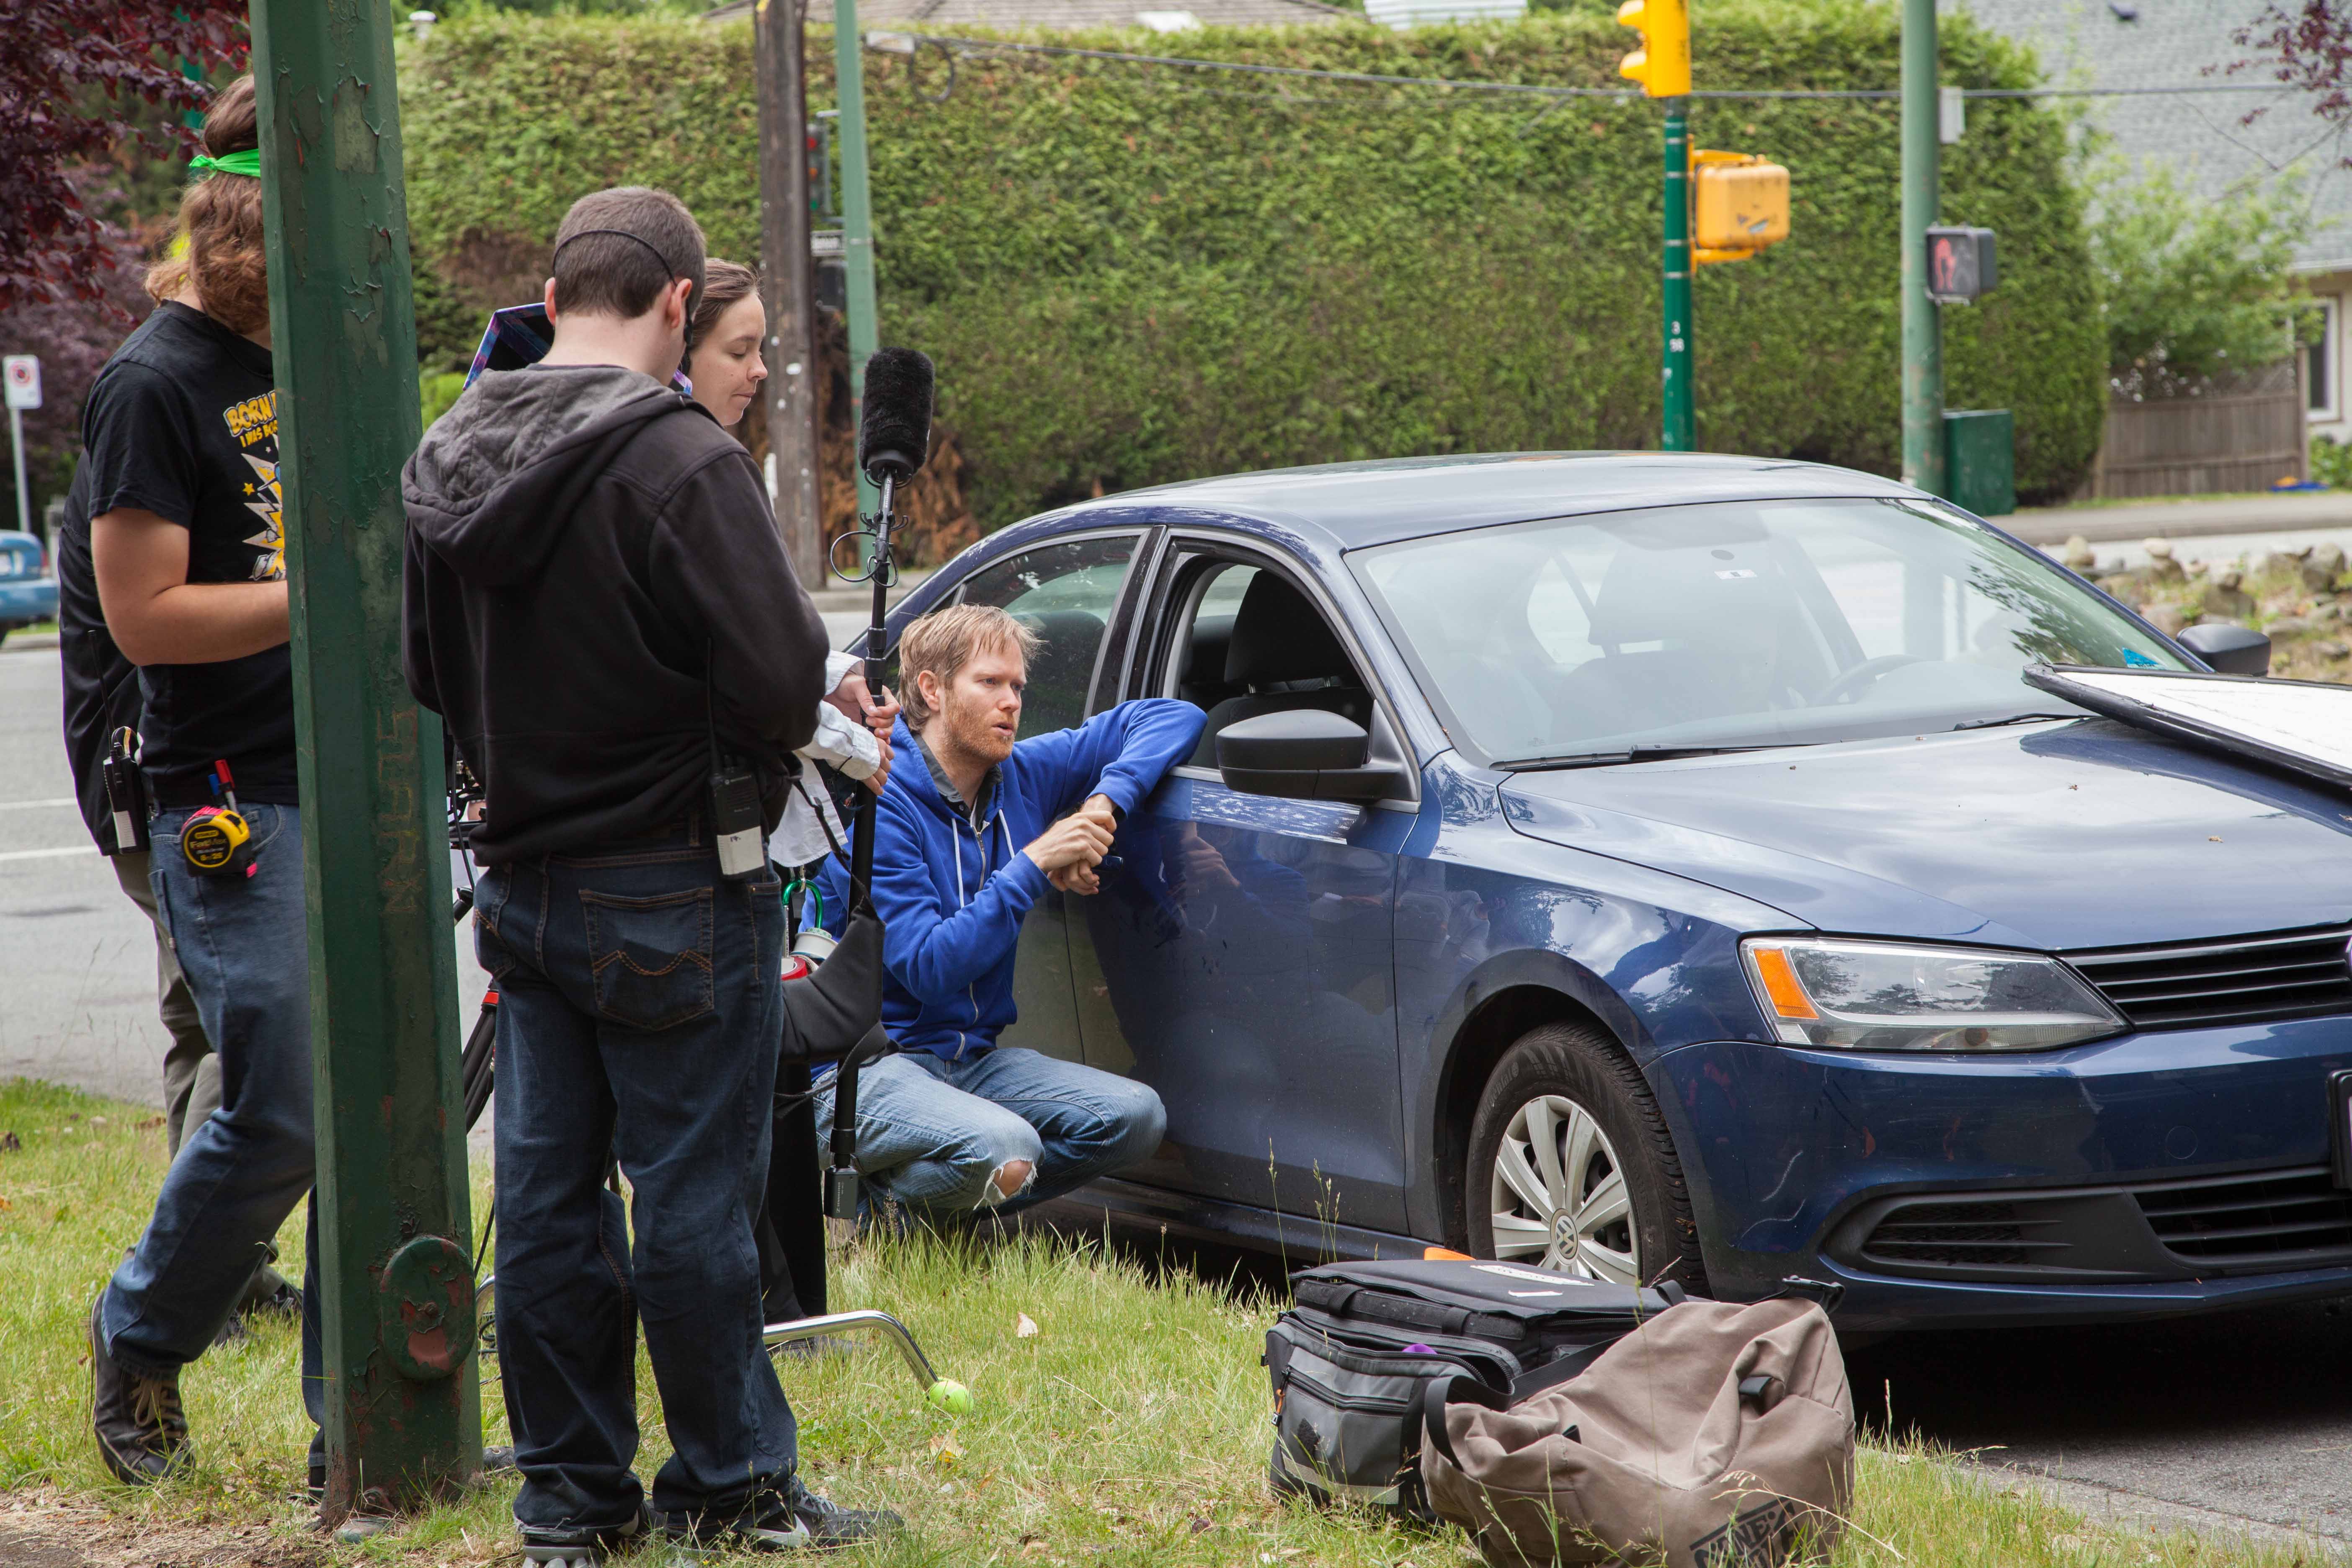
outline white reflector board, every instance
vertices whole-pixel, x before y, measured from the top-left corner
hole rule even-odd
[[[2352,686],[2242,676],[2036,664],[2022,673],[2026,683],[2108,717],[2239,755],[2256,759],[2346,787],[2352,787]]]

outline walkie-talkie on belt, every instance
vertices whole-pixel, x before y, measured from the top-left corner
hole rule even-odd
[[[224,759],[215,761],[208,782],[216,799],[225,800],[225,805],[207,805],[193,811],[181,830],[181,849],[189,866],[200,875],[253,877],[257,867],[250,826],[239,812],[229,766]]]
[[[143,776],[138,763],[139,736],[128,727],[118,727],[110,736],[109,752],[101,764],[101,778],[108,802],[117,852],[144,851],[151,847],[147,828],[149,814]]]
[[[707,727],[711,763],[709,780],[711,823],[720,873],[725,879],[741,881],[765,875],[768,866],[764,832],[764,814],[757,775],[740,759],[720,752],[717,739],[713,689],[715,686],[714,646],[707,641],[705,689]]]

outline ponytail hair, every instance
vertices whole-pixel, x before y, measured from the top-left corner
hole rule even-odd
[[[179,236],[169,257],[148,269],[145,289],[160,304],[192,287],[204,312],[231,330],[247,335],[266,328],[269,317],[261,181],[257,177],[217,172],[189,184],[180,203]],[[248,73],[224,89],[207,110],[201,135],[205,153],[214,158],[257,149],[257,108],[253,79]]]

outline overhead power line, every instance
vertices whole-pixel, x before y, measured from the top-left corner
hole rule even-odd
[[[878,40],[905,40],[909,48],[927,44],[951,54],[1016,53],[1099,60],[1118,63],[1398,87],[1413,87],[1538,98],[1636,100],[1645,96],[1637,89],[1501,82],[1488,79],[1398,75],[1176,57],[908,32],[894,29],[873,29],[866,35],[870,47]],[[1963,98],[1979,99],[2097,98],[2289,90],[2275,84],[2198,84],[2174,86],[2094,89],[1965,89]],[[1893,100],[1900,96],[1897,89],[1707,89],[1692,92],[1693,98],[1728,100]]]

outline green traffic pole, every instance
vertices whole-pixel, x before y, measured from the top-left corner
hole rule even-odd
[[[1662,449],[1668,451],[1695,450],[1695,404],[1692,374],[1692,271],[1686,98],[1668,100],[1664,135],[1663,353],[1663,408]]]
[[[1899,286],[1901,290],[1902,367],[1902,476],[1906,482],[1939,496],[1948,489],[1943,428],[1944,378],[1938,308],[1928,296],[1927,231],[1936,221],[1940,198],[1936,0],[1904,0],[1900,60],[1901,172]]]
[[[835,0],[837,121],[843,198],[843,233],[853,427],[862,416],[865,364],[878,346],[877,306],[863,81],[861,37],[857,26],[856,0]],[[879,489],[861,472],[856,476],[860,512],[871,515],[879,505]]]
[[[476,1317],[457,1024],[442,728],[411,699],[401,674],[402,466],[420,437],[415,331],[390,8],[345,1],[253,0],[251,26],[260,135],[305,877],[316,1127],[316,1168],[329,1469],[322,1511],[329,1520],[415,1504],[478,1472],[481,1432],[475,1362]]]

